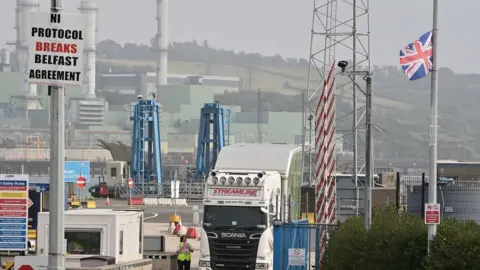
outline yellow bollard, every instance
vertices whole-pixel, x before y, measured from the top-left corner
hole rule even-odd
[[[180,216],[176,215],[170,215],[170,222],[176,223],[180,222]]]
[[[14,265],[14,262],[10,261],[9,260],[6,264],[5,268],[6,270],[10,270],[13,269]]]
[[[90,200],[88,201],[87,202],[87,208],[92,209],[96,208],[96,201]]]

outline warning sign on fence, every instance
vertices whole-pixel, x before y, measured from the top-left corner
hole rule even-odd
[[[305,266],[306,262],[306,254],[305,249],[295,248],[290,248],[288,251],[288,264],[291,266]]]
[[[424,215],[425,219],[425,223],[426,225],[439,224],[440,222],[440,205],[438,204],[425,204],[425,211]]]

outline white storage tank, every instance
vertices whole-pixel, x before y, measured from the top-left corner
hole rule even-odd
[[[66,266],[75,267],[79,262],[81,258],[93,256],[110,256],[116,258],[116,263],[138,260],[143,258],[143,212],[133,211],[115,211],[111,209],[84,209],[80,210],[70,210],[65,212],[65,237],[67,248]],[[48,255],[49,223],[49,212],[40,212],[38,216],[37,241],[37,255]]]

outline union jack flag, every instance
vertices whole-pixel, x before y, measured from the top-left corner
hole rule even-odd
[[[404,72],[411,81],[419,79],[425,77],[431,71],[432,67],[432,34],[431,30],[420,37],[420,38],[412,43],[408,44],[404,49],[400,51],[400,63]]]

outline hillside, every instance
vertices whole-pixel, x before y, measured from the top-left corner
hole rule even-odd
[[[375,133],[375,148],[385,156],[396,157],[413,157],[426,158],[428,151],[429,117],[430,100],[429,95],[430,79],[426,78],[415,82],[408,81],[398,67],[375,67],[373,76],[374,84],[374,108],[373,121],[380,131]],[[290,95],[298,95],[298,90],[286,89],[286,87],[304,89],[306,85],[308,62],[303,59],[280,59],[276,56],[270,58],[257,55],[251,56],[245,54],[211,49],[197,44],[187,43],[195,53],[185,53],[173,46],[169,64],[169,73],[196,74],[211,74],[223,76],[236,76],[242,78],[244,90],[261,88],[267,91]],[[456,142],[473,141],[458,158],[476,158],[476,153],[480,152],[475,146],[480,130],[480,119],[476,110],[480,97],[480,75],[466,75],[456,74],[448,69],[441,69],[439,77],[439,145],[441,158],[455,158],[450,151],[442,151],[446,146]],[[107,47],[99,45],[104,51],[103,58],[98,60],[99,69],[111,69],[115,71],[155,71],[155,62],[145,59],[155,59],[149,50],[145,46],[134,49],[131,44],[127,53],[127,45],[123,46],[123,51],[109,56]],[[337,94],[337,114],[342,115],[350,113],[351,96],[339,90]],[[300,111],[301,107],[296,97],[288,104],[278,106],[287,111]],[[337,121],[337,130],[350,128],[341,121]],[[246,105],[256,103],[255,96],[245,100]],[[280,98],[272,98],[269,103],[279,102]],[[209,51],[208,56],[202,50]],[[249,95],[245,92],[238,95]],[[281,99],[285,104],[285,98]]]

